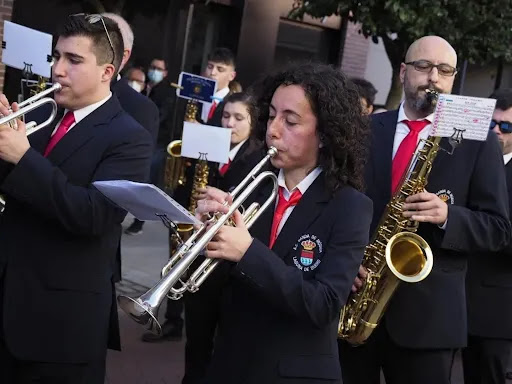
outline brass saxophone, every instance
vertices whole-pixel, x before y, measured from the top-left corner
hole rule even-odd
[[[181,156],[181,150],[182,140],[175,140],[168,145],[167,149],[169,156],[166,161],[165,180],[165,187],[173,190],[178,186],[183,186],[186,182],[185,171],[190,164],[189,160]],[[208,163],[206,159],[199,159],[195,165],[192,189],[189,202],[189,212],[194,213],[197,206],[197,197],[198,189],[206,187],[208,183],[209,171]],[[171,234],[169,238],[169,245],[170,255],[173,255],[180,245],[188,239],[193,231],[193,226],[189,224],[177,224],[177,232]],[[197,104],[194,100],[188,100],[186,110],[185,121],[192,122],[196,120]]]
[[[420,223],[403,218],[403,205],[407,197],[423,191],[439,148],[441,137],[429,136],[425,142],[423,148],[416,151],[397,191],[387,205],[382,217],[370,243],[365,249],[362,265],[369,272],[361,288],[355,293],[350,294],[346,304],[342,309],[338,329],[338,337],[345,340],[354,345],[361,345],[366,341],[377,326],[393,294],[401,281],[412,283],[419,282],[427,277],[433,267],[433,257],[431,249],[425,240],[415,233]],[[427,90],[427,96],[432,104],[437,98],[438,92]]]

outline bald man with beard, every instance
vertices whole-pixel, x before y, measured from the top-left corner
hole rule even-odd
[[[381,368],[388,384],[449,384],[454,353],[467,344],[467,318],[465,294],[465,275],[468,252],[498,251],[508,244],[511,229],[508,217],[508,199],[501,150],[495,133],[491,131],[486,142],[464,140],[451,156],[446,152],[452,150],[446,138],[442,138],[440,146],[447,151],[440,150],[434,162],[425,191],[408,197],[404,206],[403,216],[419,223],[418,234],[426,240],[432,249],[434,261],[431,273],[422,281],[414,284],[400,283],[379,325],[364,345],[356,348],[343,341],[339,341],[340,360],[344,384],[379,384]],[[365,171],[367,194],[374,202],[374,213],[371,230],[373,234],[394,191],[398,190],[405,166],[413,154],[416,144],[429,137],[435,104],[427,95],[427,88],[442,93],[451,93],[456,73],[457,55],[449,43],[438,36],[425,36],[414,42],[410,47],[399,71],[405,97],[398,110],[372,115],[372,139],[369,159]],[[354,282],[353,291],[360,290],[367,272],[361,267],[359,275]]]

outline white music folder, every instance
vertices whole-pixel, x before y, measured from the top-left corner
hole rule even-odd
[[[148,221],[161,220],[161,215],[175,223],[184,224],[202,224],[199,220],[173,199],[155,185],[124,180],[112,180],[110,181],[99,181],[93,182],[93,185],[104,195],[115,204],[124,209],[141,221]]]

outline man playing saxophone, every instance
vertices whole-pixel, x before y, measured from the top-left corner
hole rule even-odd
[[[464,282],[467,251],[498,250],[506,245],[509,239],[510,227],[507,210],[507,193],[500,150],[495,133],[490,132],[486,142],[465,141],[450,155],[451,148],[447,139],[442,139],[425,191],[407,197],[402,208],[404,217],[419,223],[418,234],[424,238],[432,249],[434,261],[432,272],[422,281],[414,284],[401,283],[392,298],[381,322],[363,346],[355,348],[342,340],[338,341],[344,384],[374,384],[380,382],[380,369],[382,368],[387,381],[396,384],[449,384],[454,351],[466,345],[466,315]],[[372,116],[372,146],[365,174],[368,196],[374,201],[374,212],[371,233],[375,231],[385,207],[401,183],[403,174],[419,142],[429,136],[435,103],[428,95],[428,90],[443,93],[451,93],[456,71],[457,55],[448,42],[438,36],[426,36],[411,44],[401,67],[400,78],[404,87],[405,99],[398,110]],[[361,289],[366,272],[360,269],[360,276],[354,282],[353,290]]]

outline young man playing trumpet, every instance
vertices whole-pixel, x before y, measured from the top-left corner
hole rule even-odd
[[[117,99],[110,91],[111,80],[117,73],[123,53],[122,37],[115,23],[98,15],[75,15],[68,18],[60,31],[54,52],[53,81],[62,84],[62,90],[54,96],[60,109],[54,123],[27,138],[24,125],[20,121],[18,131],[5,125],[0,127],[0,192],[7,196],[7,205],[0,224],[0,348],[0,383],[35,383],[104,384],[106,345],[119,348],[119,334],[112,278],[114,261],[121,232],[121,225],[126,213],[111,203],[90,184],[97,180],[123,179],[146,181],[153,143],[148,132],[123,111]],[[2,94],[0,112],[8,115],[9,102]]]

